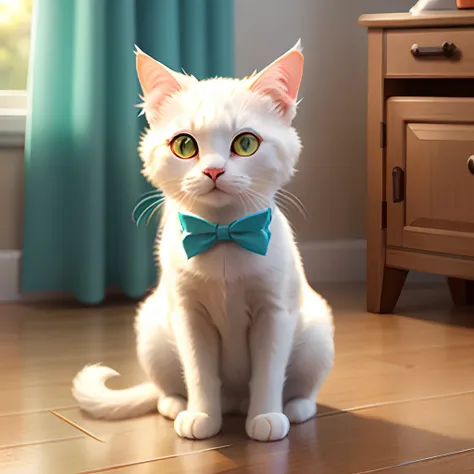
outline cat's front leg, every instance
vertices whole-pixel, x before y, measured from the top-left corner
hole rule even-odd
[[[179,436],[191,439],[205,439],[213,436],[220,431],[222,424],[221,399],[220,393],[221,389],[221,382],[219,376],[219,337],[216,329],[205,315],[197,313],[181,312],[173,317],[173,325],[179,354],[183,367],[188,399],[187,410],[180,413],[174,423],[175,430]]]
[[[290,426],[289,420],[283,413],[283,392],[286,370],[291,352],[295,324],[295,320],[289,312],[281,309],[275,309],[266,311],[257,317],[250,331],[249,339],[251,355],[252,371],[250,386],[250,402],[246,425],[246,430],[249,437],[259,441],[274,441],[282,439],[288,434]]]

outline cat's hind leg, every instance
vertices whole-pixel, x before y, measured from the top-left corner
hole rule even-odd
[[[179,414],[187,408],[187,399],[186,389],[182,375],[182,367],[177,353],[173,331],[169,322],[166,300],[163,296],[163,290],[159,287],[142,305],[138,312],[135,325],[137,340],[137,355],[143,369],[150,379],[158,388],[160,394],[157,403],[157,408],[160,414],[169,419],[175,420]]]
[[[301,326],[295,335],[294,345],[287,371],[287,377],[284,390],[284,412],[291,423],[302,423],[316,416],[316,401],[317,395],[323,383],[327,377],[333,365],[334,351],[333,331],[331,310],[324,300],[314,292],[303,308]]]
[[[158,401],[157,407],[160,414],[166,418],[174,421],[178,416],[181,412],[186,411],[187,407],[187,401],[184,397],[177,395],[173,396],[161,396]]]

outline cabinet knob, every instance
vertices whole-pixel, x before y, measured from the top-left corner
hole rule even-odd
[[[404,201],[405,197],[405,175],[403,170],[399,167],[394,167],[392,171],[392,175],[393,201],[395,203],[399,203]]]
[[[417,44],[413,44],[411,48],[411,52],[413,56],[419,58],[424,57],[428,57],[443,56],[447,58],[453,58],[457,52],[457,48],[455,44],[450,42],[445,42],[440,46],[420,46]]]
[[[467,162],[468,168],[470,172],[470,173],[474,175],[474,155],[470,156]]]

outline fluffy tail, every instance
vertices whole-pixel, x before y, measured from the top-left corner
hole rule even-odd
[[[104,366],[96,365],[87,366],[78,373],[73,382],[72,394],[78,403],[81,409],[95,418],[102,418],[112,420],[122,419],[136,417],[149,413],[156,409],[159,393],[157,388],[151,383],[146,383],[122,390],[112,390],[106,387],[105,382],[111,377],[120,375],[113,369]]]

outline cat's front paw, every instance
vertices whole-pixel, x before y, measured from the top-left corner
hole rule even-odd
[[[222,424],[222,419],[219,417],[213,417],[201,412],[182,411],[177,417],[174,423],[175,430],[178,435],[184,438],[200,440],[209,438],[215,435],[220,431]]]
[[[277,441],[286,437],[290,428],[290,424],[288,419],[283,413],[271,413],[267,414],[261,414],[251,419],[247,419],[246,426],[247,435],[252,439],[264,442]]]

